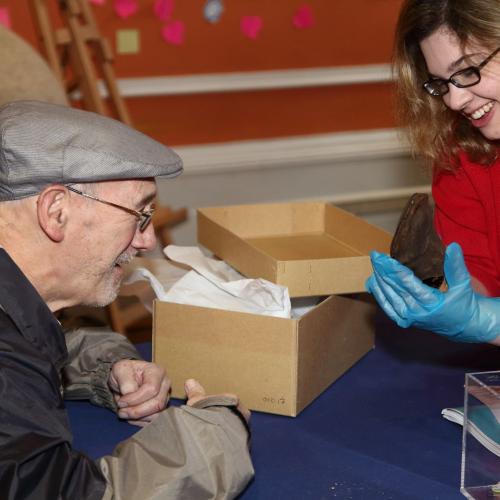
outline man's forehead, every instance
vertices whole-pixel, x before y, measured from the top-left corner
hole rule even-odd
[[[153,178],[148,178],[146,179],[132,179],[102,182],[96,184],[99,194],[115,200],[119,199],[124,202],[126,201],[130,204],[150,203],[156,195],[156,184]]]
[[[141,193],[152,192],[156,192],[156,186],[155,182],[153,178],[147,178],[145,179],[136,179],[114,180],[107,181],[96,183],[99,189],[100,190],[122,192],[136,192]]]

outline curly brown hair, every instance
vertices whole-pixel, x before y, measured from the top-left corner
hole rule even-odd
[[[402,5],[396,29],[393,64],[393,70],[396,83],[396,106],[399,124],[405,127],[413,152],[422,156],[436,170],[456,170],[458,153],[463,150],[473,162],[489,166],[497,157],[497,143],[486,139],[465,117],[447,107],[441,99],[431,96],[423,90],[422,85],[428,78],[426,65],[419,43],[440,28],[445,27],[455,34],[463,48],[471,41],[492,50],[500,46],[500,0],[405,0]]]

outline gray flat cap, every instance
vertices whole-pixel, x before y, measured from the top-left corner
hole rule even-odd
[[[182,173],[182,161],[171,149],[118,121],[94,113],[59,105],[35,101],[16,101],[0,107],[0,201],[15,200],[36,194],[49,184],[67,184],[143,178],[174,177]]]

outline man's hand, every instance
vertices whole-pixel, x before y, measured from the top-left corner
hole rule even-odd
[[[119,408],[118,416],[126,420],[130,423],[141,427],[146,425],[157,417],[161,411],[165,409],[168,400],[170,388],[170,381],[163,368],[156,364],[140,360],[121,360],[114,363],[108,381],[109,386],[115,394],[115,400]]]

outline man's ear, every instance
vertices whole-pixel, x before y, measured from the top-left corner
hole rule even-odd
[[[53,185],[44,189],[39,195],[37,202],[37,214],[40,227],[51,240],[55,242],[61,242],[64,238],[69,212],[69,194],[67,189],[61,185]]]

